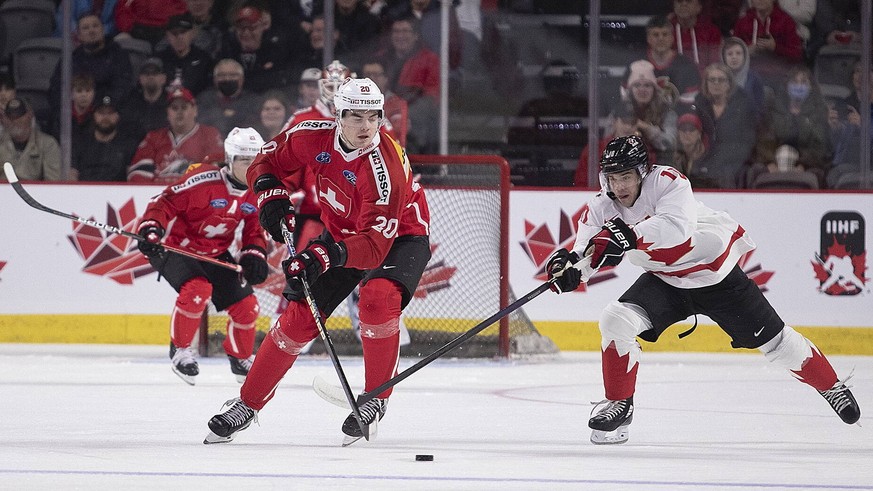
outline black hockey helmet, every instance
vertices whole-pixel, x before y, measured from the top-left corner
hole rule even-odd
[[[646,146],[642,138],[636,135],[614,138],[607,144],[601,156],[600,165],[600,179],[602,187],[606,190],[609,197],[614,199],[614,195],[609,188],[605,175],[636,169],[642,181],[651,169]]]

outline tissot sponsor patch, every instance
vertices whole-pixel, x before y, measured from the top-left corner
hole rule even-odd
[[[173,192],[177,192],[184,189],[192,187],[205,182],[220,181],[221,177],[218,170],[217,170],[196,174],[190,177],[183,182],[179,184],[172,186],[171,191]]]
[[[391,192],[391,184],[386,163],[379,150],[377,149],[370,153],[369,158],[374,177],[377,190],[379,194],[379,198],[376,202],[377,205],[388,205]]]

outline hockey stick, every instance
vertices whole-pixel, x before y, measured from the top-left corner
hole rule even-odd
[[[339,379],[345,396],[353,415],[359,426],[365,439],[369,442],[370,436],[370,430],[369,425],[364,425],[360,411],[359,404],[355,403],[355,399],[341,365],[339,358],[318,310],[311,292],[308,281],[304,275],[299,276],[303,289],[305,298],[320,335]],[[283,221],[281,225],[282,234],[289,253],[292,258],[296,255],[293,238],[291,233]]]
[[[41,211],[65,218],[96,228],[105,230],[109,232],[127,237],[140,241],[146,240],[141,236],[111,225],[105,224],[62,212],[43,205],[34,199],[23,187],[19,181],[11,164],[7,161],[4,165],[5,175],[9,183],[20,197],[30,206]],[[167,245],[161,244],[164,249],[171,252],[232,270],[238,273],[242,273],[242,268],[240,265],[231,263],[201,255]]]

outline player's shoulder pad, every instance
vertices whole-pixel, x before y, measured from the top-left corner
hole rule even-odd
[[[203,184],[222,180],[219,167],[209,164],[203,164],[200,163],[189,166],[180,182],[170,187],[170,191],[177,193]]]

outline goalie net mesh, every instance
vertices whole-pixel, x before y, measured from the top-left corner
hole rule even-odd
[[[508,265],[508,222],[509,170],[506,161],[499,157],[481,156],[410,156],[412,169],[424,188],[431,214],[430,241],[432,256],[412,299],[400,319],[409,332],[410,343],[401,347],[401,356],[425,356],[473,327],[516,299],[509,288]],[[558,349],[550,339],[540,335],[522,309],[518,309],[450,352],[451,357],[485,357],[555,353]],[[261,307],[257,339],[258,344],[283,308],[281,293],[284,283],[280,262],[288,256],[284,246],[270,243],[269,260],[271,273],[267,281],[254,289]],[[340,305],[326,323],[332,341],[339,355],[361,355],[361,345],[353,330],[348,301]],[[210,305],[201,330],[200,349],[202,355],[221,355],[227,320],[226,312],[218,312]],[[325,353],[318,337],[309,350],[313,354]]]

